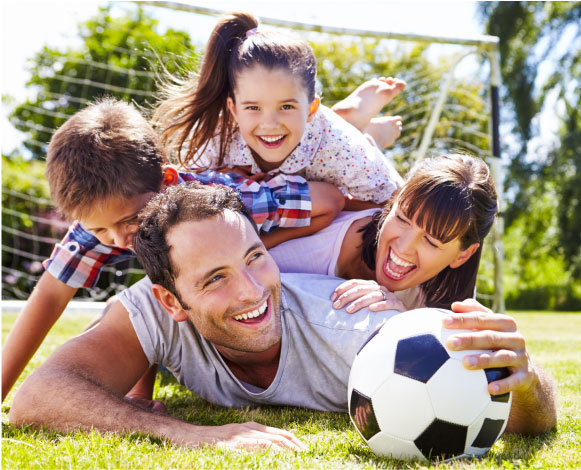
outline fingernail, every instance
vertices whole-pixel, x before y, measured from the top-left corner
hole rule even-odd
[[[341,306],[341,302],[339,301],[337,301],[333,303],[333,308],[335,309],[339,309]]]
[[[453,318],[449,316],[445,316],[442,321],[444,325],[448,325],[448,326],[453,324]]]
[[[496,384],[492,386],[492,387],[494,393],[498,393],[500,389],[500,386]]]
[[[333,293],[331,297],[331,301],[334,302],[337,298],[337,294],[335,293]]]
[[[455,349],[459,347],[461,342],[460,339],[453,337],[452,337],[448,339],[448,345],[451,349]]]
[[[346,309],[347,312],[352,313],[354,311],[354,307],[351,305],[349,305]]]
[[[477,364],[477,358],[473,357],[467,357],[467,363],[470,368],[474,368]]]

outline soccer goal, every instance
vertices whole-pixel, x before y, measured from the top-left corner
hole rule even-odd
[[[357,85],[372,77],[393,76],[404,79],[408,84],[406,90],[382,111],[387,115],[400,115],[403,119],[403,134],[387,152],[403,175],[416,159],[456,151],[468,152],[486,160],[493,172],[502,208],[503,171],[500,161],[499,125],[499,96],[500,74],[498,62],[498,39],[494,37],[452,38],[362,30],[293,22],[272,18],[259,18],[264,26],[295,30],[311,42],[318,60],[318,84],[323,103],[330,106],[349,94]],[[196,62],[184,52],[183,64],[175,54],[168,58],[147,43],[134,44],[132,48],[111,47],[107,42],[100,44],[108,61],[97,61],[87,50],[54,58],[52,63],[44,65],[43,75],[52,81],[51,88],[40,88],[41,99],[27,101],[18,115],[12,114],[11,123],[26,135],[24,146],[35,155],[42,156],[52,133],[70,115],[98,96],[111,95],[145,106],[153,105],[159,68],[154,64],[178,62],[178,69],[191,69]],[[21,179],[31,178],[29,184],[12,185],[3,177],[2,267],[3,281],[3,298],[25,299],[42,271],[41,262],[64,233],[67,225],[52,209],[45,190],[37,184],[41,170],[25,170],[23,165]],[[486,241],[476,295],[492,304],[494,311],[504,311],[502,280],[502,215]],[[107,268],[96,288],[78,295],[101,301],[139,279],[143,273],[135,261]],[[166,8],[184,15],[218,16],[222,11],[193,5],[170,2],[136,2],[135,8]]]

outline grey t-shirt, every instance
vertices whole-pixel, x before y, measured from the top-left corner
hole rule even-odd
[[[119,297],[128,311],[137,335],[150,364],[160,363],[172,372],[180,383],[209,402],[223,406],[244,407],[251,405],[288,405],[328,411],[347,411],[347,385],[351,364],[361,344],[378,326],[398,312],[388,311],[375,313],[365,309],[355,314],[349,314],[342,310],[333,310],[330,298],[332,292],[342,279],[319,275],[303,274],[281,274],[282,296],[281,302],[282,340],[279,368],[272,384],[265,390],[242,382],[235,377],[213,345],[200,336],[190,321],[175,322],[152,295],[150,281],[146,278],[123,292]]]

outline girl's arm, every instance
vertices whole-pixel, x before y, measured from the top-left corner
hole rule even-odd
[[[41,277],[31,295],[25,307],[18,317],[9,334],[2,349],[2,402],[52,327],[61,316],[68,303],[76,293],[77,289],[69,286],[60,281],[46,271]]]
[[[345,199],[342,193],[334,186],[328,183],[320,182],[308,182],[312,205],[311,216],[311,222],[309,226],[293,228],[279,228],[269,233],[261,235],[261,239],[265,245],[267,249],[269,249],[288,240],[310,235],[328,226],[337,215],[343,208],[345,204]]]

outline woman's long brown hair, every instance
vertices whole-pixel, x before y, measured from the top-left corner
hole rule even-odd
[[[411,220],[433,237],[443,243],[447,243],[459,238],[462,251],[474,243],[479,243],[478,249],[464,264],[454,269],[447,267],[434,277],[420,285],[428,307],[450,308],[452,302],[473,297],[484,238],[489,233],[498,211],[497,194],[488,166],[481,159],[467,155],[452,154],[419,161],[411,170],[402,188],[394,194],[381,213],[376,214],[370,222],[360,230],[363,236],[362,257],[368,267],[375,271],[378,238],[386,218],[396,201],[399,209]]]

